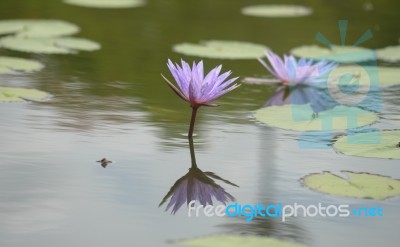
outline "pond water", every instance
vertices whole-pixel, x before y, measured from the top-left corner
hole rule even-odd
[[[171,246],[170,241],[223,233],[268,236],[304,243],[310,246],[388,246],[400,242],[398,231],[400,198],[393,198],[382,201],[364,200],[324,195],[302,186],[299,179],[308,174],[327,170],[338,173],[342,170],[375,173],[400,178],[399,161],[343,156],[329,148],[320,150],[298,148],[298,133],[264,126],[254,119],[254,111],[261,107],[276,88],[259,85],[244,85],[219,100],[220,107],[200,109],[195,129],[195,144],[197,164],[202,171],[210,171],[240,186],[221,185],[242,204],[267,203],[317,203],[346,204],[384,208],[384,217],[348,218],[298,217],[282,222],[278,219],[260,218],[247,223],[244,218],[212,217],[188,217],[186,205],[174,215],[157,206],[175,181],[187,173],[191,163],[189,145],[186,136],[190,114],[189,106],[173,94],[160,77],[160,73],[171,77],[166,65],[167,59],[200,60],[172,52],[171,46],[177,43],[213,39],[249,41],[266,45],[281,54],[297,46],[317,43],[314,39],[316,33],[321,32],[336,44],[340,41],[337,20],[349,19],[347,41],[352,42],[370,28],[374,36],[362,46],[376,48],[397,44],[400,34],[398,23],[400,2],[391,1],[373,1],[373,11],[365,11],[365,1],[301,1],[302,4],[314,8],[314,15],[299,18],[273,19],[244,16],[240,14],[241,7],[272,1],[177,1],[148,0],[147,5],[139,8],[115,10],[85,8],[63,4],[61,0],[1,0],[0,5],[0,19],[30,18],[35,19],[61,19],[81,26],[81,32],[77,35],[100,42],[103,49],[93,52],[82,52],[72,55],[37,55],[0,50],[1,54],[37,59],[47,66],[43,71],[31,74],[0,76],[0,85],[28,87],[50,92],[54,96],[50,101],[41,103],[0,104],[0,246],[8,247],[23,246],[37,247],[56,246]],[[400,127],[399,87],[391,87],[381,92],[383,107],[379,122],[373,126],[379,129],[395,129]],[[237,77],[258,76],[268,74],[256,60],[219,60],[203,59],[207,70],[221,63]],[[105,169],[95,162],[104,157],[113,161]]]

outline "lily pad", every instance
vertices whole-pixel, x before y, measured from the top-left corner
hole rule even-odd
[[[24,30],[24,22],[21,20],[4,20],[0,21],[0,35],[9,34],[10,34]]]
[[[96,42],[81,38],[69,37],[47,38],[25,38],[13,36],[11,36],[0,39],[0,44],[5,48],[18,51],[35,53],[56,54],[62,54],[75,53],[79,50],[91,51],[95,50],[100,49],[100,45]]]
[[[0,102],[15,102],[36,101],[43,101],[47,100],[50,96],[51,95],[47,93],[39,90],[33,89],[22,88],[4,87],[0,87]]]
[[[358,173],[347,171],[343,172],[347,175],[347,178],[340,177],[330,172],[326,172],[308,175],[302,178],[303,184],[314,190],[324,193],[335,195],[359,198],[381,200],[400,195],[400,180],[375,174],[363,173]]]
[[[146,0],[64,0],[64,3],[83,7],[102,8],[127,8],[138,7],[142,6],[146,4]]]
[[[334,149],[346,155],[366,157],[381,158],[396,159],[400,159],[400,149],[399,145],[400,141],[400,130],[387,130],[385,131],[373,132],[359,133],[348,136],[343,136],[338,139],[333,145]],[[377,140],[375,142],[372,140]]]
[[[378,59],[379,59],[391,62],[396,62],[400,61],[400,45],[396,46],[391,46],[380,49],[377,49],[376,51]]]
[[[332,71],[329,75],[330,83],[334,83],[336,78],[337,80],[340,76],[347,75],[352,75],[356,79],[360,86],[373,86],[375,85],[381,87],[393,85],[400,84],[400,68],[393,67],[369,66],[339,66]]]
[[[302,46],[292,49],[291,52],[294,56],[300,57],[313,58],[319,60],[329,60],[341,63],[352,63],[372,60],[376,60],[376,51],[367,48],[352,46],[338,46],[334,45],[330,48],[322,47],[315,45],[308,45],[306,46]]]
[[[62,47],[75,50],[92,51],[97,50],[101,48],[101,45],[98,43],[87,39],[72,37],[63,37],[61,38],[53,38],[52,40],[55,44],[55,46],[60,47]]]
[[[59,20],[38,20],[20,19],[15,20],[8,20],[0,21],[0,34],[14,34],[18,36],[25,37],[54,37],[58,36],[71,35],[77,33],[80,29],[77,25],[67,22]]]
[[[269,48],[263,45],[246,42],[236,41],[231,41],[211,40],[209,41],[203,41],[199,43],[201,44],[183,43],[177,44],[173,46],[173,51],[186,55],[220,59],[254,59],[263,56],[266,50],[269,50]]]
[[[24,72],[31,72],[38,71],[44,68],[43,64],[37,61],[29,59],[24,59],[20,58],[10,57],[2,56],[4,57],[0,57],[0,74],[11,74],[19,71]]]
[[[319,112],[316,116],[310,104],[300,105],[296,105],[288,104],[290,105],[276,106],[271,106],[257,110],[255,117],[257,120],[270,126],[285,129],[299,131],[327,131],[344,130],[369,125],[377,121],[379,117],[375,113],[363,110],[359,108],[339,105],[331,109]]]
[[[199,247],[212,247],[216,246],[221,247],[240,247],[244,246],[249,247],[305,247],[307,246],[302,244],[286,241],[280,240],[268,237],[250,236],[223,235],[219,236],[209,236],[180,241],[176,242],[184,246]]]
[[[270,17],[274,18],[279,17],[299,17],[304,16],[311,15],[313,11],[312,10],[311,8],[303,6],[291,5],[256,5],[254,6],[250,6],[242,8],[241,12],[245,15],[260,17]]]

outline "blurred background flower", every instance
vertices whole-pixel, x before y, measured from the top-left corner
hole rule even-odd
[[[300,58],[298,61],[293,55],[284,55],[284,60],[277,55],[271,51],[267,51],[265,54],[268,60],[270,65],[260,58],[258,59],[261,64],[276,78],[280,80],[284,85],[292,85],[290,86],[301,84],[312,85],[316,85],[320,86],[324,81],[326,85],[327,75],[338,65],[334,62],[320,61],[316,62],[312,59]]]

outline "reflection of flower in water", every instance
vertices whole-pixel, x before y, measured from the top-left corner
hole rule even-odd
[[[165,197],[163,199],[159,206],[165,203],[170,196],[171,198],[166,208],[166,212],[172,206],[172,213],[176,213],[182,205],[186,202],[186,204],[193,200],[198,201],[202,206],[209,205],[213,205],[213,197],[218,201],[226,204],[226,202],[235,200],[235,198],[224,190],[220,185],[216,184],[213,178],[223,181],[231,185],[238,186],[228,181],[223,179],[215,174],[211,172],[204,172],[196,167],[192,167],[186,175],[177,180]]]
[[[185,202],[187,204],[193,200],[197,201],[202,205],[213,205],[213,199],[225,204],[229,201],[234,201],[235,199],[232,195],[226,192],[224,188],[217,184],[214,180],[220,180],[230,185],[238,187],[237,185],[220,177],[212,172],[204,172],[199,169],[196,164],[193,141],[193,139],[189,137],[192,165],[188,173],[176,181],[167,194],[162,200],[159,206],[163,205],[168,200],[166,199],[171,198],[166,208],[167,212],[172,206],[172,213],[175,214]]]
[[[272,95],[264,105],[264,107],[273,106],[279,106],[288,104],[301,105],[306,104],[310,104],[315,113],[319,113],[319,112],[333,108],[337,103],[334,102],[327,91],[319,88],[309,86],[300,85],[296,86],[282,86],[277,88],[274,95]]]
[[[258,59],[261,64],[276,78],[280,80],[285,85],[290,85],[292,86],[301,84],[306,85],[313,85],[320,84],[326,82],[326,77],[337,65],[336,63],[323,61],[316,62],[312,59],[301,58],[297,60],[291,54],[290,56],[284,55],[284,59],[282,59],[277,55],[271,51],[266,52],[266,56],[270,64],[270,66],[261,59]]]

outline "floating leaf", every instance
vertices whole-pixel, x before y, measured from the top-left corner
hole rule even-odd
[[[385,131],[373,132],[359,133],[347,136],[342,136],[335,142],[333,146],[335,150],[344,154],[348,155],[365,157],[382,158],[396,159],[400,159],[400,149],[399,145],[400,141],[400,130],[393,131],[387,130]]]
[[[257,5],[255,6],[250,6],[246,7],[241,10],[242,14],[251,16],[262,17],[298,17],[310,15],[313,12],[311,8],[303,6],[291,5]]]
[[[360,86],[377,86],[382,87],[400,84],[400,68],[396,67],[370,66],[341,65],[337,67],[329,73],[329,83],[332,84],[337,83],[340,78],[347,75],[352,76],[354,80],[358,82]],[[271,78],[245,77],[242,81],[243,83],[254,84],[271,84],[276,83],[281,81]]]
[[[180,241],[176,242],[184,246],[201,247],[216,247],[214,246],[223,247],[240,247],[244,246],[249,247],[306,247],[305,245],[297,243],[275,239],[270,237],[248,236],[223,235],[219,236],[210,236]]]
[[[270,126],[285,129],[300,131],[323,131],[342,130],[369,125],[377,121],[378,119],[377,115],[372,112],[366,111],[356,107],[351,107],[339,105],[329,110],[319,112],[318,114],[314,113],[309,103],[304,105],[294,105],[272,106],[257,110],[255,117],[258,120]]]
[[[335,195],[359,198],[381,200],[400,195],[400,180],[375,174],[363,173],[359,173],[344,171],[347,175],[347,179],[328,172],[324,172],[319,174],[312,174],[305,176],[302,180],[305,185],[314,190],[324,193]]]
[[[79,32],[80,28],[74,24],[67,22],[59,20],[30,20],[18,19],[16,20],[8,20],[0,21],[0,34],[10,34],[14,33],[18,36],[27,37],[54,37],[58,36],[71,35]]]
[[[24,30],[24,21],[20,20],[4,20],[0,21],[0,35],[9,34],[10,34]]]
[[[0,87],[0,102],[14,102],[35,101],[43,101],[47,100],[50,96],[48,93],[34,89],[19,88],[5,87]]]
[[[127,8],[138,7],[142,6],[146,4],[146,0],[64,0],[64,3],[83,7],[102,8]]]
[[[99,49],[100,45],[96,42],[81,38],[69,37],[47,38],[23,38],[14,36],[11,36],[0,39],[0,44],[5,48],[13,50],[27,52],[36,53],[57,54],[61,54],[76,53],[76,50],[82,50],[91,51]]]
[[[387,86],[398,84],[400,84],[400,68],[391,67],[371,66],[340,66],[335,69],[329,74],[330,82],[332,85],[335,81],[335,77],[337,80],[340,76],[349,75],[353,76],[355,80],[359,83],[360,86]]]
[[[376,50],[378,59],[380,59],[391,62],[395,62],[400,61],[400,45],[396,46],[390,46],[385,48],[379,49]]]
[[[8,36],[0,39],[0,45],[4,48],[18,51],[35,53],[58,54],[63,54],[74,53],[74,51],[61,47],[57,47],[54,42],[50,39],[44,38],[31,38],[27,39],[19,37],[13,36]]]
[[[269,78],[251,77],[244,77],[241,82],[247,84],[264,85],[269,85],[281,83],[282,82],[278,79],[274,78]]]
[[[8,57],[2,56],[4,57],[0,57],[0,74],[8,74],[13,73],[17,71],[30,72],[38,71],[45,67],[44,66],[43,64],[39,62],[34,60],[26,59],[12,57]]]
[[[186,55],[204,57],[208,58],[227,59],[254,59],[263,56],[265,51],[270,49],[263,45],[246,42],[234,41],[229,41],[211,40],[209,41],[203,41],[199,44],[183,43],[177,44],[173,46],[173,51]]]
[[[321,60],[325,59],[335,61],[341,63],[351,63],[372,60],[376,60],[376,54],[374,50],[369,49],[360,47],[348,46],[336,46],[334,45],[330,48],[322,47],[315,45],[309,45],[307,46],[302,46],[292,49],[291,52],[294,55],[298,57],[314,58],[315,59]]]
[[[99,43],[86,39],[81,38],[69,37],[65,37],[61,38],[55,38],[51,40],[55,43],[55,46],[60,47],[77,50],[92,51],[100,49],[101,47]]]

